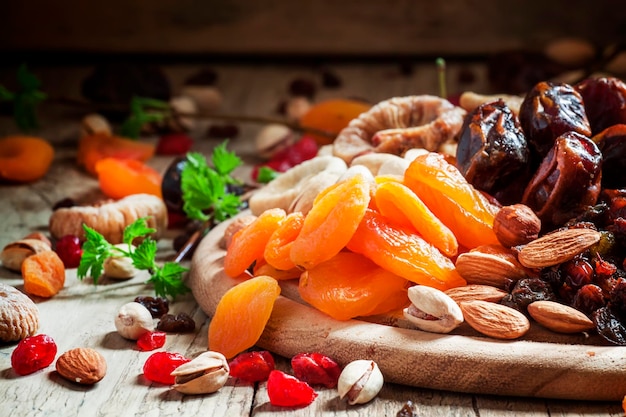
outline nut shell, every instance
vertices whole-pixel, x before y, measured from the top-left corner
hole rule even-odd
[[[103,379],[106,374],[107,368],[107,364],[105,358],[97,350],[90,348],[75,348],[66,352],[59,357],[56,363],[56,369],[59,374],[66,379],[73,382],[85,385],[91,385],[96,383]]]
[[[22,263],[29,256],[42,252],[52,250],[49,244],[39,239],[33,238],[25,238],[6,245],[0,254],[0,261],[5,268],[18,272],[20,272]]]
[[[5,342],[11,342],[20,340],[26,337],[34,335],[37,331],[39,327],[39,311],[35,303],[27,296],[15,288],[6,284],[0,283],[0,341]]]

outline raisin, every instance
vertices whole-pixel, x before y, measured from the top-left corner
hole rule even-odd
[[[230,375],[248,382],[257,382],[267,380],[271,371],[274,370],[275,366],[274,358],[269,351],[252,351],[239,354],[229,363],[230,371]]]
[[[395,417],[416,417],[418,416],[416,407],[414,403],[412,401],[408,400],[398,412]]]
[[[504,297],[501,304],[511,307],[521,312],[526,313],[529,304],[535,301],[543,300],[556,301],[556,297],[549,284],[538,278],[529,278],[525,279],[520,279],[516,284],[511,293]]]
[[[167,298],[161,297],[143,296],[138,296],[133,300],[147,308],[150,312],[153,318],[157,318],[161,317],[166,314],[169,310],[169,302]]]
[[[19,375],[28,375],[49,366],[54,361],[57,351],[57,346],[54,340],[48,335],[42,334],[28,337],[20,341],[12,353],[11,358],[11,364],[15,372]]]
[[[195,331],[195,320],[186,313],[180,313],[176,315],[170,314],[163,315],[157,325],[157,330],[163,331],[169,333],[190,333]]]
[[[296,78],[290,82],[288,89],[289,93],[293,96],[302,96],[311,99],[313,99],[316,93],[316,87],[314,82],[308,79],[300,78]]]
[[[149,357],[144,364],[143,369],[144,377],[150,381],[167,385],[171,385],[175,383],[175,377],[170,374],[181,365],[190,361],[191,360],[177,353],[167,352],[156,352]]]
[[[606,305],[606,301],[602,289],[598,286],[594,284],[588,284],[579,289],[576,293],[572,302],[572,307],[584,313],[589,316],[591,316],[593,312]]]
[[[207,131],[207,135],[209,138],[224,139],[232,139],[236,138],[239,134],[239,127],[235,125],[231,124],[214,124],[209,127]]]
[[[598,334],[608,341],[614,344],[623,346],[626,345],[626,329],[618,316],[614,313],[610,307],[606,306],[595,311],[592,315],[592,319],[596,327]]]
[[[77,205],[75,201],[71,198],[67,197],[60,200],[56,202],[53,206],[52,210],[54,211],[61,208],[69,208],[73,207]]]
[[[319,353],[300,353],[293,357],[291,361],[291,365],[293,369],[295,377],[311,385],[322,385],[328,388],[333,388],[337,386],[338,380],[341,373],[341,369],[337,363],[329,357]]]
[[[591,264],[584,259],[578,257],[562,264],[561,267],[565,282],[569,286],[575,288],[579,288],[592,282],[594,275],[594,270]]]

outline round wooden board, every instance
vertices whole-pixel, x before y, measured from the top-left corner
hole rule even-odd
[[[357,359],[371,359],[377,362],[387,381],[411,386],[459,392],[562,399],[621,401],[626,393],[626,347],[586,344],[567,344],[562,337],[554,334],[554,341],[534,341],[530,340],[502,341],[483,337],[458,334],[442,335],[358,320],[337,321],[311,307],[282,295],[276,301],[271,316],[257,346],[288,358],[302,352],[321,352],[344,364]],[[242,281],[245,277],[235,279],[226,275],[223,270],[225,251],[220,245],[228,221],[214,228],[200,243],[192,259],[189,284],[199,305],[208,316],[212,316],[221,297],[231,287]]]

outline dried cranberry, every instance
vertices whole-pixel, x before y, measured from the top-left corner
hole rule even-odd
[[[317,393],[305,382],[301,381],[295,377],[278,370],[274,370],[270,372],[267,383],[267,390],[269,398],[271,404],[275,406],[296,407],[309,405],[316,399]]]
[[[230,371],[230,375],[248,382],[257,382],[267,380],[270,373],[274,369],[275,365],[274,359],[270,352],[266,351],[252,351],[239,354],[229,363]]]
[[[195,322],[192,317],[185,313],[180,313],[176,315],[167,314],[162,317],[161,318],[157,325],[157,330],[158,330],[170,333],[189,333],[195,331]]]
[[[79,266],[82,255],[81,241],[77,236],[71,235],[67,235],[60,238],[56,243],[55,250],[57,254],[63,262],[64,266],[67,268],[75,268]]]
[[[20,341],[12,353],[11,358],[11,364],[13,368],[18,375],[27,375],[35,372],[48,366],[54,361],[57,351],[57,346],[53,339],[47,335],[42,334],[28,337]]]
[[[147,308],[150,312],[153,318],[157,318],[161,317],[166,314],[169,310],[169,302],[167,298],[161,297],[143,296],[138,296],[133,300]]]
[[[144,364],[143,369],[144,377],[151,381],[167,385],[171,385],[175,383],[175,377],[170,374],[181,365],[190,361],[191,360],[180,354],[171,352],[156,352],[149,357]]]
[[[319,353],[300,353],[292,358],[291,363],[295,376],[299,379],[311,385],[322,385],[328,388],[333,388],[337,386],[338,380],[341,373],[340,367],[334,360],[329,357]]]
[[[157,349],[164,346],[166,339],[166,332],[154,331],[152,332],[147,332],[143,333],[137,341],[137,346],[139,350],[144,351],[149,351]]]
[[[169,133],[161,136],[157,144],[156,150],[156,154],[161,155],[181,155],[187,153],[191,148],[193,144],[193,139],[184,133]]]
[[[594,270],[591,264],[587,261],[581,258],[575,258],[566,262],[561,265],[562,271],[562,275],[564,278],[567,285],[573,288],[579,288],[592,282],[594,274]]]

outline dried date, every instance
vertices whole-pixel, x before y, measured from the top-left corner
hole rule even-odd
[[[579,92],[582,97],[587,115],[594,135],[613,125],[626,123],[626,83],[619,79],[614,77],[603,77],[601,78],[588,78],[575,85],[575,89]]]
[[[626,187],[626,124],[616,124],[605,129],[592,138],[602,153],[603,158],[602,169],[603,174],[602,183],[602,188],[613,189],[617,189]]]

